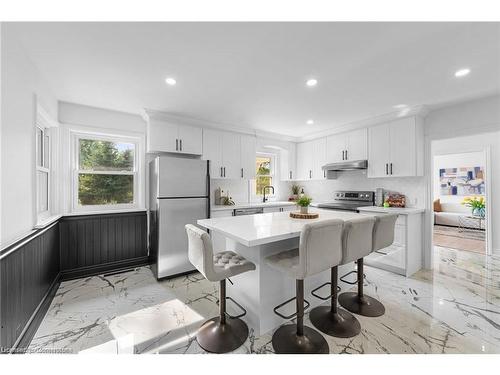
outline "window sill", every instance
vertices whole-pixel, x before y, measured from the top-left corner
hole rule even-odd
[[[48,217],[41,220],[38,220],[37,223],[34,227],[34,229],[40,229],[45,227],[60,219],[63,216],[59,214],[57,215],[53,215]]]

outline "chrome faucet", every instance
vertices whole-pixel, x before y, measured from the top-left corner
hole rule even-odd
[[[263,189],[263,203],[264,203],[269,199],[267,198],[266,197],[266,190],[267,188],[271,188],[272,189],[272,193],[274,196],[275,190],[274,192],[274,187],[270,185],[269,186],[265,186]]]

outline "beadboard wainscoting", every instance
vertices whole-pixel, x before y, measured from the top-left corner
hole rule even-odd
[[[115,213],[94,215],[68,216],[61,218],[60,222],[61,252],[61,276],[63,280],[96,274],[113,270],[148,264],[147,233],[147,214],[145,210],[141,212]]]
[[[59,223],[55,222],[47,227],[36,232],[4,249],[0,255],[1,321],[0,345],[3,352],[10,351],[15,347],[22,348],[28,346],[46,312],[59,285],[60,258],[59,249]]]
[[[0,348],[2,352],[24,351],[28,346],[47,310],[62,280],[91,276],[107,272],[113,272],[149,264],[147,241],[147,211],[135,212],[66,216],[51,224],[28,235],[0,252],[1,333]]]

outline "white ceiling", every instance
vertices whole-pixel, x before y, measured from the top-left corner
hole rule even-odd
[[[136,113],[148,108],[239,127],[249,127],[294,136],[304,135],[394,111],[393,106],[402,103],[410,105],[430,105],[488,95],[500,91],[500,23],[22,23],[7,25],[23,45],[60,100]],[[472,68],[471,75],[461,79],[454,78],[454,71],[463,67]],[[316,88],[305,88],[305,80],[313,75],[320,82]],[[168,76],[176,77],[176,87],[168,87],[163,80]],[[314,119],[315,125],[306,125],[307,119]]]

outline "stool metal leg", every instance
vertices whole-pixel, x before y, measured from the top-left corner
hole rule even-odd
[[[343,309],[339,308],[337,304],[338,287],[338,267],[336,266],[331,268],[331,306],[319,306],[311,310],[309,317],[314,327],[324,333],[331,336],[345,338],[354,337],[360,333],[361,327],[359,322],[354,315]]]
[[[275,331],[272,338],[272,344],[276,353],[281,354],[329,354],[329,347],[323,336],[315,330],[309,327],[304,325],[303,321],[304,317],[304,280],[296,280],[296,304],[297,312],[296,317],[297,321],[296,325],[291,324],[282,326]]]
[[[363,289],[363,258],[357,260],[357,264],[358,292],[350,292],[342,293],[339,297],[339,304],[350,312],[369,317],[375,317],[382,316],[385,312],[385,308],[381,302],[372,297],[365,295]]]
[[[231,318],[226,316],[226,285],[225,280],[221,280],[219,291],[219,316],[206,321],[199,329],[196,337],[199,344],[206,351],[214,353],[225,353],[233,351],[240,347],[244,343],[248,337],[248,327],[245,322],[238,318]]]

